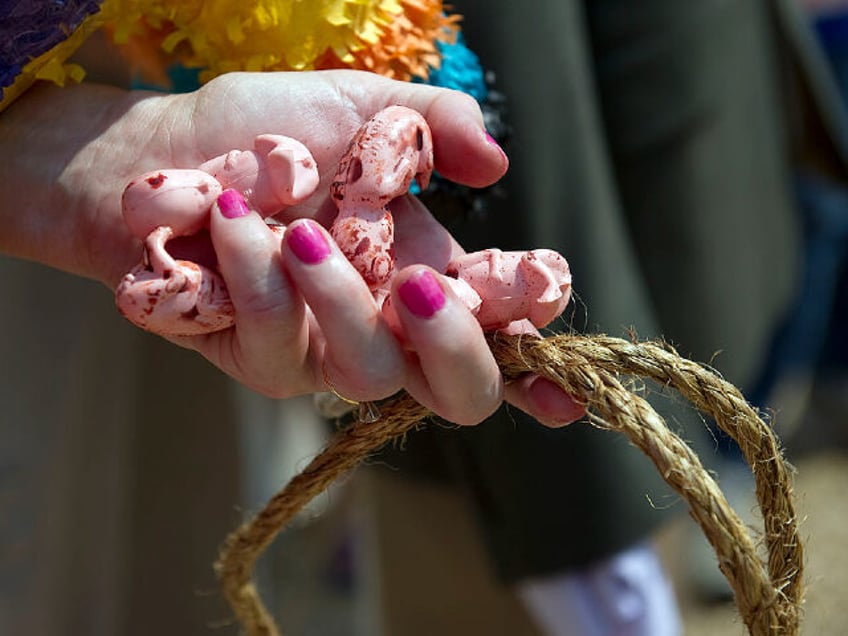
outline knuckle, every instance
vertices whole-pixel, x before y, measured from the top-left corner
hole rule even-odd
[[[392,395],[403,388],[404,371],[401,365],[393,361],[387,360],[382,363],[374,363],[362,364],[347,358],[341,361],[336,358],[328,358],[325,363],[324,379],[327,384],[337,392],[346,398],[356,401],[371,401],[383,399]]]
[[[464,426],[473,426],[479,424],[489,418],[499,407],[502,401],[501,393],[498,389],[475,394],[470,397],[468,393],[463,393],[459,391],[454,391],[449,403],[446,399],[441,402],[443,408],[437,408],[436,412],[442,417],[456,424]]]

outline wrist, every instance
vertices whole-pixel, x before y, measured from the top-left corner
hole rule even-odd
[[[142,248],[129,234],[121,218],[120,199],[123,186],[139,172],[140,159],[156,125],[160,98],[104,86],[85,84],[66,88],[45,85],[34,88],[0,116],[0,153],[7,159],[0,167],[0,184],[7,195],[0,203],[0,251],[13,256],[43,263],[56,268],[113,285],[128,265],[137,261]]]

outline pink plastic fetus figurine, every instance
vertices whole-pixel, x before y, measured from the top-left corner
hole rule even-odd
[[[134,179],[125,190],[122,201],[124,218],[133,235],[145,241],[145,260],[124,278],[116,290],[116,303],[123,315],[140,327],[164,335],[193,335],[221,330],[233,325],[234,312],[222,278],[213,268],[171,257],[166,248],[170,238],[194,234],[206,227],[212,205],[225,188],[240,189],[251,207],[267,217],[310,196],[318,185],[318,172],[311,154],[301,143],[275,134],[258,136],[253,151],[235,150],[202,164],[197,170],[157,170]],[[419,112],[394,105],[377,113],[359,129],[342,159],[331,187],[331,196],[340,211],[330,230],[339,247],[367,282],[378,303],[385,301],[394,271],[393,220],[387,204],[407,192],[413,180],[425,189],[433,168],[433,146],[429,128]],[[570,297],[571,277],[565,258],[552,251],[508,252],[493,249],[462,256],[448,263],[445,280],[476,316],[485,330],[504,328],[513,322],[528,319],[537,327],[546,325],[563,311]]]
[[[570,269],[564,257],[552,250],[540,249],[524,252],[503,252],[497,249],[488,249],[482,251],[466,254],[451,261],[447,266],[446,275],[457,280],[454,290],[471,308],[484,331],[492,331],[506,327],[512,322],[527,318],[535,327],[544,327],[562,313],[570,299],[571,283]],[[463,290],[462,286],[469,288],[480,300],[474,309],[474,298],[469,291]]]
[[[340,163],[330,191],[339,212],[329,231],[346,257],[362,276],[375,296],[381,296],[394,272],[394,224],[392,215],[387,206],[392,200],[407,193],[414,178],[423,191],[427,186],[433,169],[433,146],[429,127],[423,117],[416,111],[400,106],[392,106],[381,111],[362,126],[355,135],[347,152]]]
[[[132,234],[145,241],[145,260],[124,277],[116,291],[116,303],[120,312],[133,323],[147,330],[164,335],[194,335],[225,329],[234,323],[234,311],[222,277],[211,268],[190,261],[173,259],[166,249],[166,242],[174,237],[194,235],[206,227],[211,207],[224,189],[235,188],[241,191],[252,208],[267,216],[305,199],[316,190],[319,179],[316,164],[310,152],[296,140],[277,135],[259,135],[252,151],[234,150],[206,162],[197,169],[176,169],[156,171],[139,176],[126,187],[122,199],[123,216]]]

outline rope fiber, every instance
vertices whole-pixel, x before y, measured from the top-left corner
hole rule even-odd
[[[716,371],[684,358],[663,342],[634,342],[607,336],[558,335],[547,337],[492,335],[488,341],[507,381],[532,371],[550,380],[589,406],[588,423],[621,433],[650,458],[665,481],[688,503],[689,510],[717,554],[719,567],[730,584],[740,614],[751,635],[798,635],[803,597],[803,552],[793,500],[792,473],[772,430],[736,387],[722,379]],[[320,453],[249,521],[227,536],[214,567],[226,598],[248,636],[279,636],[280,632],[251,581],[255,563],[270,543],[304,506],[339,478],[395,438],[402,436],[432,414],[404,392],[380,404],[381,418],[371,423],[359,422],[337,432]],[[757,500],[762,513],[764,557],[759,554],[756,541],[690,447],[670,429],[645,399],[623,384],[624,377],[641,377],[675,389],[737,442],[755,477]]]

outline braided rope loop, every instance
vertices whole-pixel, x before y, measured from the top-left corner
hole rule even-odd
[[[715,371],[679,356],[672,348],[661,342],[634,342],[606,336],[559,335],[547,338],[494,335],[489,344],[507,380],[531,372],[551,380],[589,406],[589,421],[596,426],[621,432],[651,459],[666,482],[682,496],[718,556],[718,565],[732,587],[738,608],[750,634],[756,636],[797,635],[799,630],[803,589],[803,550],[794,508],[791,474],[774,433],[736,387],[722,379]],[[382,416],[377,422],[355,424],[338,432],[302,473],[293,478],[255,517],[227,537],[215,567],[227,599],[249,636],[276,636],[280,633],[250,580],[256,560],[275,537],[310,500],[388,442],[408,432],[431,413],[404,393],[380,405]],[[639,376],[673,388],[710,417],[737,442],[754,475],[757,499],[763,516],[766,559],[760,558],[754,539],[690,447],[670,429],[646,400],[623,385],[622,376]]]

